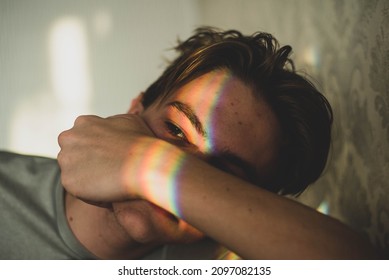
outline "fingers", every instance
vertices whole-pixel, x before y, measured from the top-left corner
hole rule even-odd
[[[68,141],[72,142],[72,140],[75,134],[71,133],[76,129],[80,128],[87,126],[93,125],[93,123],[96,123],[102,120],[103,120],[103,118],[93,115],[82,115],[80,116],[79,116],[75,119],[73,127],[60,133],[57,140],[60,147],[61,148],[63,148],[64,144],[70,142]]]
[[[109,119],[122,118],[127,119],[132,119],[136,118],[136,115],[130,114],[119,114],[111,116],[110,116],[105,119]]]
[[[114,124],[115,123],[119,124],[125,120],[128,122],[126,123],[131,129],[136,128],[142,128],[143,132],[149,136],[153,136],[154,137],[156,136],[152,129],[148,124],[148,123],[143,120],[143,118],[136,114],[117,114],[119,115],[114,115],[106,118],[107,120],[111,120]]]
[[[123,179],[123,165],[129,163],[129,158],[134,162],[138,162],[142,156],[139,152],[139,142],[145,143],[150,145],[153,134],[140,116],[128,115],[124,114],[105,118],[90,115],[77,117],[72,128],[59,134],[58,138],[58,142],[61,149],[57,156],[58,162],[61,169],[61,181],[66,190],[76,197],[92,201],[114,201],[125,199],[129,193],[133,194],[133,190],[127,190],[128,180],[134,180],[130,178]],[[138,157],[134,156],[135,147],[137,150]]]

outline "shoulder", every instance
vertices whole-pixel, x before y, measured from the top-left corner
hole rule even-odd
[[[40,171],[44,171],[47,175],[49,171],[56,172],[59,168],[56,159],[39,156],[26,155],[10,152],[4,151],[0,151],[0,177],[12,177],[17,180],[22,179],[27,175],[26,179],[34,176],[39,175]]]

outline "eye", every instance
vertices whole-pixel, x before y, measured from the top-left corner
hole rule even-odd
[[[169,134],[176,138],[178,138],[183,141],[188,142],[188,140],[184,132],[176,125],[169,121],[165,121],[165,125],[167,130]]]
[[[208,163],[217,168],[227,173],[232,174],[234,174],[233,173],[229,165],[223,161],[216,157],[210,157],[207,161]]]
[[[247,181],[252,182],[255,174],[255,171],[251,171],[251,167],[246,167],[246,164],[242,164],[238,163],[234,164],[233,162],[229,162],[228,160],[224,160],[218,157],[209,157],[207,161],[208,163],[221,170],[227,173],[232,174]]]

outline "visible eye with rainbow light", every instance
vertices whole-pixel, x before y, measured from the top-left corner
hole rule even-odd
[[[172,122],[170,121],[165,121],[165,125],[167,130],[170,135],[177,139],[184,141],[185,143],[189,143],[189,142],[185,134],[181,128]]]

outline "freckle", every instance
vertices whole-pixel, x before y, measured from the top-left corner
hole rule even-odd
[[[73,218],[71,217],[69,217],[69,221],[72,222],[73,220]]]
[[[229,192],[230,190],[229,186],[228,188],[227,186],[226,191]]]
[[[244,124],[240,121],[237,123],[240,125]]]
[[[235,115],[239,115],[238,114],[237,110],[236,112],[234,112]]]
[[[232,106],[234,106],[234,103],[232,102],[229,104]]]
[[[248,209],[251,214],[252,210],[251,207],[250,209],[249,207]]]

